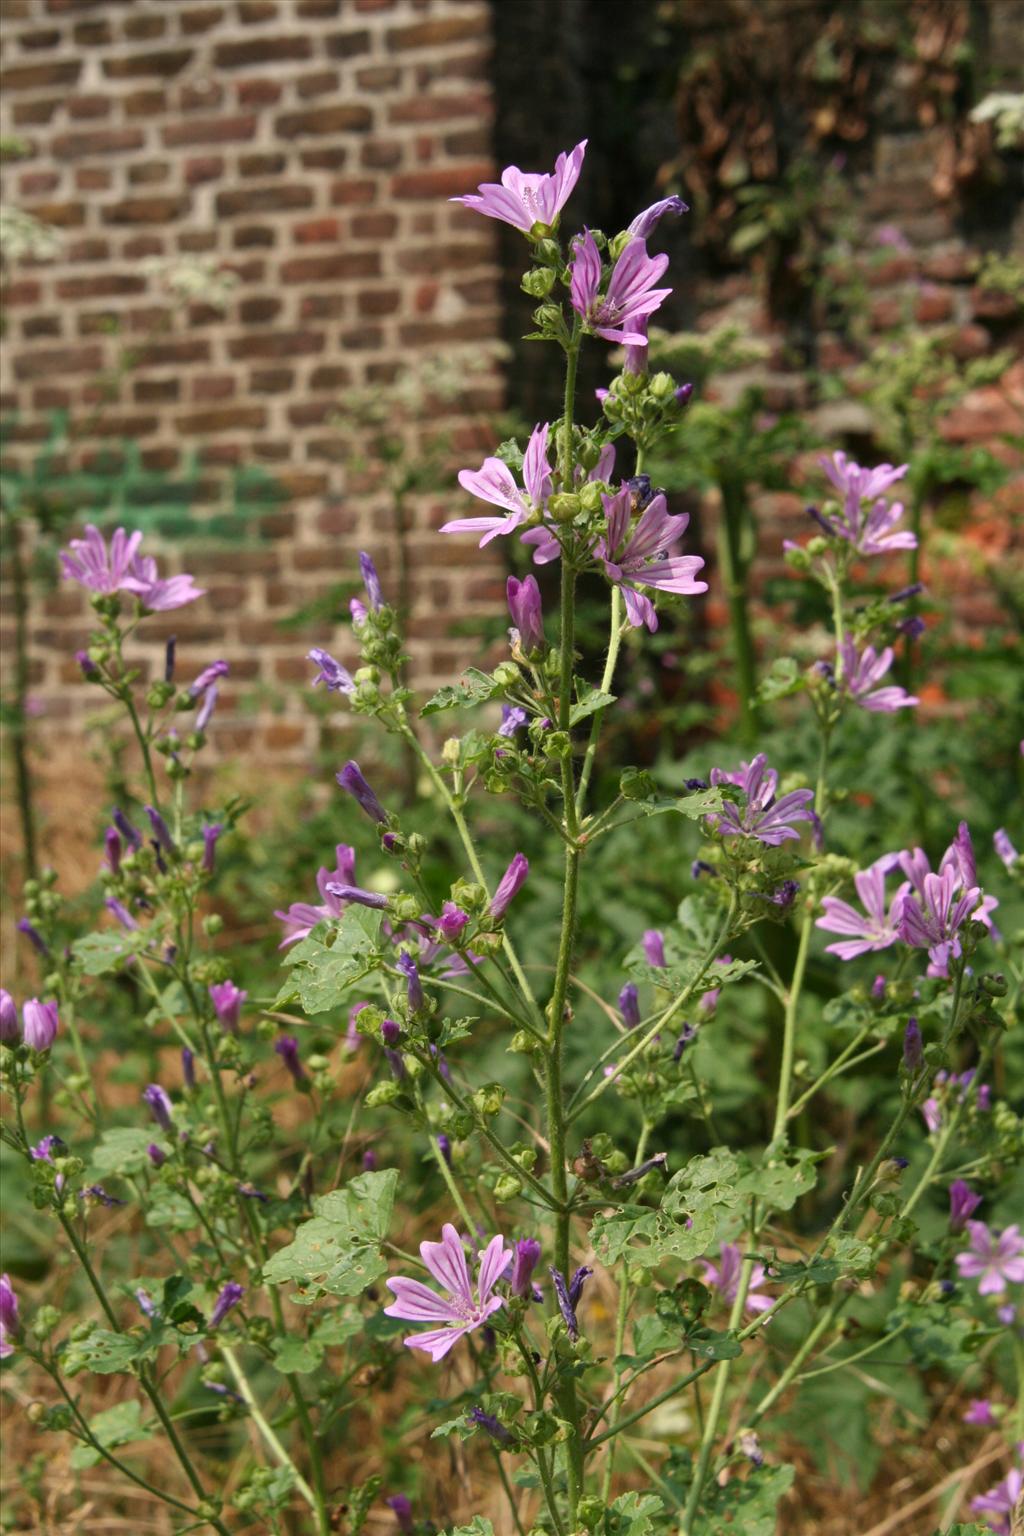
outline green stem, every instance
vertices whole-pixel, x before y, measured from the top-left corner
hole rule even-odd
[[[797,1012],[808,956],[813,924],[813,906],[809,906],[804,916],[791,984],[787,993],[784,1020],[783,1043],[775,1117],[772,1135],[773,1142],[785,1135],[789,1112],[795,1054]]]
[[[706,1481],[730,1374],[731,1358],[720,1363],[699,1449],[697,1461],[680,1528],[680,1536],[691,1536],[696,1528],[694,1523]],[[729,1331],[736,1331],[741,1323],[750,1283],[753,1265],[751,1260],[744,1258],[738,1285],[729,1318]]]
[[[619,1287],[615,1333],[614,1358],[616,1362],[614,1369],[612,1404],[608,1424],[609,1431],[614,1436],[621,1408],[626,1398],[621,1391],[622,1373],[617,1363],[624,1350],[630,1296],[628,1280],[629,1265],[625,1258],[620,1264]],[[606,1504],[609,1500],[613,1480],[616,1449],[614,1437],[610,1442],[603,1480],[602,1497]],[[632,1166],[637,1167],[643,1162],[652,1126],[645,1118],[640,1132]]]
[[[611,607],[609,641],[605,665],[600,684],[600,692],[609,693],[613,681],[623,634],[621,590],[617,584],[611,587]],[[587,791],[594,765],[605,711],[600,709],[593,714],[589,738],[576,795],[576,810],[577,820],[583,817]]]
[[[302,1476],[292,1459],[262,1412],[246,1376],[233,1349],[222,1343],[220,1348],[238,1389],[261,1436],[279,1463],[290,1468],[293,1474],[297,1490],[314,1510],[318,1510],[318,1501],[314,1491]],[[323,1528],[329,1530],[329,1525]]]
[[[475,1224],[456,1182],[442,1150],[435,1136],[428,1133],[429,1143],[439,1170],[453,1200],[470,1234],[475,1231]]]
[[[744,521],[748,515],[745,486],[723,473],[719,483],[722,506],[719,533],[719,559],[722,582],[729,614],[740,699],[740,733],[744,741],[752,741],[758,725],[756,659],[750,625],[746,570],[740,549]]]

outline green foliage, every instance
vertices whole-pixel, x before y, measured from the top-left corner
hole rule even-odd
[[[390,1223],[399,1176],[395,1168],[378,1173],[364,1173],[351,1180],[345,1188],[313,1199],[314,1217],[298,1226],[294,1240],[271,1256],[264,1266],[263,1277],[270,1284],[298,1283],[302,1302],[307,1304],[322,1295],[357,1296],[387,1271],[387,1263],[380,1250]]]
[[[381,911],[349,904],[337,924],[320,924],[309,936],[290,948],[283,959],[290,972],[275,1001],[277,1008],[296,999],[308,1015],[316,1015],[339,1007],[348,1001],[352,987],[375,968],[373,961],[382,920]]]
[[[734,1536],[741,1531],[744,1536],[775,1536],[779,1502],[792,1486],[795,1478],[795,1467],[786,1465],[753,1469],[746,1478],[732,1478],[724,1486],[713,1486],[705,1500],[704,1508],[707,1536]]]
[[[113,1450],[124,1445],[135,1444],[151,1439],[154,1433],[153,1423],[142,1423],[142,1404],[137,1399],[128,1399],[94,1415],[89,1420],[89,1430],[102,1447]],[[87,1443],[81,1443],[72,1450],[69,1460],[74,1470],[84,1470],[99,1463],[102,1459],[100,1451]]]

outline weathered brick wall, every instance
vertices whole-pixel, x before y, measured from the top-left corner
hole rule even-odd
[[[193,571],[210,593],[202,603],[147,623],[149,667],[160,667],[164,636],[176,631],[184,670],[223,654],[233,667],[220,712],[218,744],[300,762],[308,759],[315,729],[300,696],[311,675],[303,654],[312,640],[352,656],[344,624],[282,631],[280,621],[354,573],[356,549],[373,548],[387,580],[394,558],[387,503],[368,468],[350,469],[353,444],[334,418],[343,391],[400,378],[415,360],[444,351],[466,358],[499,335],[492,226],[444,200],[490,176],[490,15],[487,0],[2,0],[2,133],[23,140],[23,152],[3,168],[3,199],[59,228],[64,245],[54,260],[19,265],[6,282],[2,410],[16,416],[8,461],[24,468],[47,437],[49,412],[66,409],[73,424],[89,420],[99,397],[96,380],[124,348],[152,336],[69,456],[80,464],[126,439],[139,443],[143,468],[172,475],[196,452],[201,473],[193,532],[163,562]],[[494,609],[497,569],[464,540],[439,540],[434,531],[446,512],[436,495],[413,498],[410,532],[412,650],[421,679],[450,674],[467,642],[449,635],[451,621]],[[95,704],[70,659],[88,624],[88,606],[78,590],[62,586],[36,607],[32,622],[33,693],[41,702],[36,738]],[[146,257],[212,257],[238,277],[225,313],[197,303],[168,322],[165,302],[141,267]],[[203,541],[203,522],[224,495],[218,478],[240,464],[262,467],[281,495],[232,548]],[[480,409],[498,406],[501,386],[493,371],[477,378],[464,408],[447,407],[454,445],[478,455]]]

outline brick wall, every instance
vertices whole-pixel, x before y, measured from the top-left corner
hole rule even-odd
[[[159,667],[164,635],[177,631],[182,666],[191,670],[220,654],[232,662],[217,734],[220,746],[307,761],[315,729],[300,696],[311,675],[302,655],[313,640],[350,657],[346,626],[325,623],[288,633],[279,622],[353,574],[356,549],[373,548],[387,580],[394,562],[388,507],[370,467],[352,468],[352,437],[334,417],[346,389],[386,384],[440,351],[465,359],[499,334],[492,227],[444,200],[490,175],[490,15],[487,0],[2,0],[2,133],[23,140],[22,153],[3,168],[3,199],[59,228],[63,247],[54,260],[19,265],[6,283],[2,413],[16,413],[8,461],[24,469],[40,451],[54,409],[86,422],[98,406],[97,376],[130,344],[141,351],[68,457],[81,465],[126,439],[139,443],[142,469],[174,477],[193,454],[200,470],[190,534],[163,558],[171,568],[190,568],[210,594],[203,602],[147,624],[149,667]],[[446,512],[437,495],[412,498],[409,536],[412,651],[421,680],[449,674],[467,643],[449,635],[450,619],[491,611],[499,589],[496,568],[465,541],[438,540],[434,531]],[[95,704],[70,658],[88,623],[88,607],[78,590],[60,586],[33,612],[32,691],[43,703],[36,738]],[[143,261],[183,255],[224,263],[238,279],[225,311],[195,302],[173,316]],[[262,468],[277,496],[228,548],[203,539],[203,525],[223,502],[225,477],[240,465]],[[501,401],[494,369],[476,377],[470,398],[431,410],[447,416],[454,446],[473,457],[480,448],[479,413]]]

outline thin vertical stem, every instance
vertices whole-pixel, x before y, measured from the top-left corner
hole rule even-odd
[[[694,1523],[707,1477],[730,1374],[731,1358],[719,1363],[712,1399],[706,1419],[693,1478],[683,1515],[679,1536],[692,1536],[696,1529]],[[740,1327],[752,1275],[753,1261],[744,1257],[741,1272],[729,1320],[729,1329],[734,1332]]]

